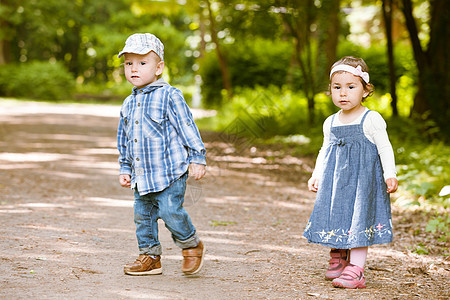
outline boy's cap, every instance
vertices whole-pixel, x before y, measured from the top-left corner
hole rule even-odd
[[[132,53],[144,55],[152,51],[153,51],[160,57],[163,62],[164,58],[164,46],[160,40],[154,35],[149,33],[137,33],[128,37],[126,41],[125,46],[122,51],[118,55],[119,59],[123,54],[128,53]]]

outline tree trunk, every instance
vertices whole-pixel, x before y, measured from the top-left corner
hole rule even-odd
[[[290,13],[282,14],[283,20],[288,30],[294,41],[294,56],[300,68],[304,83],[302,89],[305,93],[307,99],[308,113],[308,120],[311,125],[315,122],[315,108],[314,97],[318,90],[316,81],[318,77],[316,73],[318,68],[316,65],[318,60],[317,55],[318,51],[314,52],[312,42],[314,38],[311,32],[311,27],[315,19],[314,3],[312,0],[308,0],[305,2],[301,2],[291,3],[293,9],[297,11],[296,13]]]
[[[391,97],[392,99],[391,104],[393,116],[398,116],[397,102],[396,87],[396,80],[394,59],[393,50],[392,27],[392,21],[393,5],[392,0],[383,0],[382,5],[383,15],[385,26],[387,45],[388,65],[389,69],[390,91]]]
[[[308,39],[302,39],[302,36],[299,22],[288,20],[286,16],[285,22],[291,32],[294,42],[294,56],[296,60],[297,64],[300,68],[302,76],[304,81],[304,85],[302,89],[305,93],[307,99],[308,113],[308,119],[310,124],[313,124],[315,120],[314,101],[314,97],[315,93],[314,88],[314,80],[312,72],[311,74],[310,64],[308,61],[310,58],[310,50],[305,50],[305,48],[309,48]],[[307,58],[301,58],[303,53],[306,52],[305,57]],[[294,22],[295,26],[292,24]]]
[[[0,16],[0,26],[2,33],[0,39],[0,65],[8,64],[12,62],[11,47],[11,41],[6,38],[13,36],[11,32],[12,31],[12,26],[4,16],[8,16],[11,12],[14,7],[12,4],[5,0],[0,0],[0,6],[3,6],[3,12]]]
[[[428,110],[428,106],[425,99],[423,89],[424,74],[426,66],[426,54],[423,50],[418,36],[418,32],[415,20],[412,13],[412,5],[411,0],[403,0],[403,6],[402,11],[404,15],[411,42],[413,49],[414,57],[417,65],[418,71],[418,90],[415,96],[413,107],[411,111],[411,114],[415,113],[422,114]]]
[[[200,57],[204,57],[206,52],[206,45],[205,36],[206,30],[205,17],[203,12],[203,8],[200,8],[199,11],[199,27],[201,40],[200,45]]]
[[[217,34],[214,17],[211,7],[211,4],[209,0],[206,0],[209,15],[210,27],[210,31],[212,40],[216,46],[216,51],[219,62],[224,88],[228,92],[228,96],[231,97],[232,95],[232,85],[228,69],[228,65],[225,57],[221,50],[220,44],[218,39]]]
[[[430,112],[430,117],[440,129],[444,137],[450,137],[450,120],[449,103],[448,98],[450,94],[449,75],[450,62],[449,54],[450,50],[449,43],[447,38],[450,34],[450,23],[449,21],[450,9],[445,0],[438,0],[430,1],[430,37],[426,53],[423,51],[418,36],[418,32],[414,18],[412,14],[412,5],[411,0],[403,0],[403,6],[402,10],[404,14],[412,45],[419,73],[418,76],[418,90],[414,100],[412,113],[422,114],[428,111]]]
[[[8,49],[9,41],[4,40],[0,40],[0,65],[3,65],[8,63],[8,54],[9,50]]]
[[[429,58],[430,64],[428,72],[431,76],[426,76],[426,84],[425,88],[433,118],[445,134],[450,138],[450,113],[449,108],[450,90],[450,86],[449,82],[450,78],[450,45],[449,41],[450,31],[450,7],[447,0],[435,0],[431,2],[430,34],[430,38],[427,51]]]
[[[337,49],[340,27],[340,20],[339,16],[340,8],[340,0],[324,0],[320,9],[319,26],[319,49],[323,49],[323,51],[319,51],[318,56],[317,69],[319,76],[318,78],[319,82],[319,89],[326,89],[329,81],[329,72],[332,65],[337,60]]]

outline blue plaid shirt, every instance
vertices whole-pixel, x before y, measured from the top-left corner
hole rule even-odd
[[[119,153],[120,174],[126,174],[131,175],[131,188],[137,188],[140,194],[144,195],[148,193],[161,191],[170,185],[187,171],[190,163],[206,165],[206,151],[196,124],[180,90],[179,90],[160,79],[155,82],[141,89],[133,88],[132,94],[125,99],[120,112],[120,119],[118,128],[117,141]]]

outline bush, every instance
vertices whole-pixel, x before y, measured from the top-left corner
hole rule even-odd
[[[71,97],[75,86],[75,80],[72,74],[68,72],[64,65],[58,62],[52,63],[48,62],[35,61],[33,62],[16,65],[4,65],[0,70],[0,96],[37,99],[42,100],[58,100]]]
[[[233,88],[242,87],[254,88],[256,85],[266,87],[273,85],[279,87],[286,85],[287,81],[296,83],[294,88],[304,86],[303,79],[299,68],[292,66],[291,58],[294,50],[291,43],[283,41],[277,41],[262,39],[256,39],[248,41],[221,46],[226,57]],[[359,46],[347,41],[340,41],[338,49],[338,58],[349,55],[361,57],[365,60],[369,67],[370,78],[378,94],[390,93],[389,70],[385,45],[378,45],[367,48]],[[202,91],[206,106],[213,107],[221,106],[223,84],[218,60],[215,51],[206,54],[201,61],[200,70],[203,82]],[[417,75],[415,63],[410,47],[396,47],[394,55],[397,82],[403,87],[407,83],[410,90],[414,85]],[[400,102],[403,90],[398,90]],[[403,115],[407,114],[408,108],[402,110]]]
[[[275,86],[263,87],[257,86],[254,88],[237,88],[233,97],[230,101],[224,104],[213,121],[212,129],[222,131],[252,139],[266,139],[278,136],[286,136],[300,134],[304,134],[312,129],[308,122],[307,104],[307,100],[301,92],[295,92],[285,87],[280,88]],[[315,100],[320,103],[318,110],[322,113],[328,115],[332,113],[325,102],[326,97],[322,95],[318,95]]]
[[[399,191],[400,195],[396,201],[400,206],[423,205],[433,203],[439,204],[445,207],[450,207],[450,196],[439,196],[440,190],[450,182],[450,174],[448,166],[448,158],[450,155],[450,147],[443,142],[430,137],[426,130],[427,122],[417,122],[417,120],[402,118],[395,118],[387,120],[389,137],[394,148],[395,154],[395,158],[400,186]]]
[[[271,85],[281,87],[286,84],[286,80],[288,72],[292,50],[291,44],[287,42],[277,41],[276,45],[272,40],[256,39],[254,40],[223,46],[226,55],[228,66],[233,88],[237,88],[262,86],[267,87]],[[205,99],[206,106],[216,106],[221,104],[223,84],[219,64],[215,52],[210,52],[202,59],[200,69],[203,82],[202,89],[203,99]]]

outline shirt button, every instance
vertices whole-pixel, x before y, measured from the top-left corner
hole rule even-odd
[[[140,161],[140,159],[138,158],[136,158],[136,161]]]
[[[137,143],[138,140],[137,139],[133,140]]]
[[[139,121],[135,121],[136,124],[139,124]]]
[[[138,105],[138,107],[142,104],[140,103],[136,104]]]

